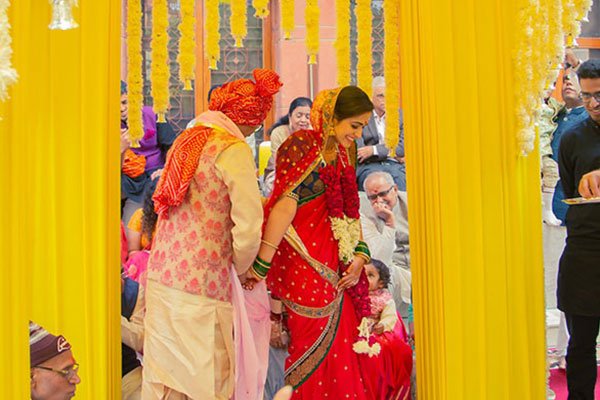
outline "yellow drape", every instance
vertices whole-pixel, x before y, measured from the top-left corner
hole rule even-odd
[[[84,1],[73,11],[80,28],[64,32],[48,30],[51,6],[47,1],[19,0],[12,2],[9,13],[13,36],[14,64],[20,75],[19,82],[11,89],[11,99],[0,107],[3,119],[0,123],[3,139],[0,167],[3,188],[0,244],[5,275],[0,281],[1,315],[0,339],[3,343],[0,364],[0,399],[29,399],[29,366],[27,322],[30,317],[54,333],[62,333],[72,344],[75,357],[81,365],[77,399],[116,399],[120,397],[119,257],[118,250],[119,226],[119,136],[120,0]]]
[[[499,0],[480,2],[461,0],[407,0],[401,2],[401,64],[408,179],[409,209],[416,333],[418,396],[423,399],[447,400],[512,399],[545,399],[545,333],[539,176],[539,153],[537,148],[525,159],[518,155],[515,130],[513,56],[516,30],[525,29],[516,22],[517,6],[514,2]]]

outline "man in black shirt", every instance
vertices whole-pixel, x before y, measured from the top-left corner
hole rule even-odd
[[[596,357],[596,341],[600,325],[600,203],[569,206],[566,216],[567,236],[565,248],[561,257],[558,276],[558,308],[565,313],[570,337],[567,352],[567,378],[569,394],[568,400],[593,400],[597,372]],[[581,97],[589,117],[574,126],[563,134],[559,150],[559,172],[566,198],[579,197],[578,186],[585,174],[600,168],[600,59],[587,60],[579,67],[578,74],[581,90]]]

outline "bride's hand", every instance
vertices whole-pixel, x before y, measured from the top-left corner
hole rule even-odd
[[[355,256],[351,264],[343,274],[337,286],[338,291],[344,290],[354,286],[358,283],[362,269],[366,261],[362,257]]]

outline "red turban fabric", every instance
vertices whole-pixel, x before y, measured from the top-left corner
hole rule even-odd
[[[30,343],[30,366],[33,367],[38,365],[70,349],[72,347],[63,336],[57,336],[53,335],[37,324],[30,321],[29,325]]]
[[[213,111],[221,111],[237,125],[257,126],[263,122],[273,103],[273,95],[278,92],[282,85],[277,74],[273,71],[268,69],[255,69],[253,72],[255,83],[248,79],[241,79],[227,83],[220,87],[215,89],[211,94],[209,109]]]

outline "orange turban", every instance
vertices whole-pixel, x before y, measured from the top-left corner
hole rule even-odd
[[[211,94],[209,106],[209,110],[222,112],[236,124],[241,125],[255,126],[259,125],[263,122],[273,103],[273,95],[278,92],[282,85],[277,74],[273,71],[268,69],[255,69],[253,72],[255,83],[249,79],[241,79],[227,83],[220,87],[215,89]]]

